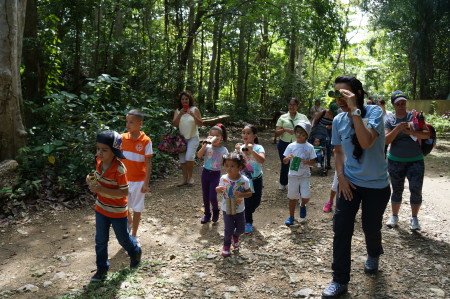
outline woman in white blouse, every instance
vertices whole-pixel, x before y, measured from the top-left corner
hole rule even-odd
[[[187,142],[187,151],[179,154],[179,158],[182,170],[183,180],[178,186],[192,186],[194,182],[192,177],[194,165],[195,156],[199,143],[199,136],[198,127],[203,126],[203,121],[199,109],[193,105],[195,105],[193,96],[188,91],[184,91],[179,94],[178,103],[178,108],[175,110],[172,124],[178,128],[182,136],[184,136]]]

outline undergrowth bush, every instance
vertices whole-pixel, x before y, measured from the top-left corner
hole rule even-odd
[[[132,90],[123,82],[116,78],[104,74],[95,79],[90,79],[80,96],[63,91],[47,96],[45,105],[38,106],[32,102],[25,103],[31,110],[36,119],[42,120],[28,130],[29,136],[27,146],[20,149],[17,159],[19,163],[21,184],[13,190],[4,190],[0,194],[0,198],[32,197],[37,195],[41,186],[34,183],[30,189],[30,182],[49,179],[58,186],[53,187],[59,190],[67,197],[76,196],[81,190],[80,186],[84,185],[84,179],[87,173],[94,169],[95,143],[96,134],[100,131],[108,129],[116,130],[120,133],[125,132],[125,113],[132,109],[138,109],[144,112],[145,118],[142,129],[152,139],[154,155],[152,160],[153,164],[153,177],[167,171],[167,165],[172,160],[170,156],[159,153],[157,148],[160,137],[166,131],[162,128],[170,125],[169,119],[173,110],[167,105],[167,101],[158,97],[150,97],[140,92]]]

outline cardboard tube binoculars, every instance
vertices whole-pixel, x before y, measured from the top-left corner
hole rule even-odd
[[[332,90],[328,92],[328,97],[335,98],[335,99],[337,98],[341,98],[343,96],[340,92],[339,90]]]

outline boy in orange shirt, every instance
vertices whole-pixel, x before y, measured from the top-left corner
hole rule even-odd
[[[149,191],[149,184],[152,167],[152,144],[151,140],[144,132],[140,131],[144,118],[143,112],[136,110],[131,110],[126,115],[126,129],[128,132],[122,134],[123,142],[123,153],[126,158],[123,162],[127,169],[127,176],[129,184],[128,203],[128,207],[133,210],[133,215],[129,211],[128,218],[128,227],[133,240],[139,244],[139,240],[137,237],[137,233],[144,205],[145,194]]]
[[[117,132],[109,130],[97,133],[96,144],[97,148],[96,155],[96,171],[86,177],[89,189],[97,195],[95,206],[95,213],[96,227],[95,244],[97,272],[91,279],[91,283],[105,280],[110,265],[108,261],[108,251],[109,231],[111,226],[113,227],[116,237],[120,244],[127,252],[130,257],[130,268],[135,268],[140,264],[142,252],[141,248],[130,236],[127,229],[127,218],[128,210],[127,205],[128,183],[126,173],[126,169],[120,159],[125,159],[121,151],[122,138]]]

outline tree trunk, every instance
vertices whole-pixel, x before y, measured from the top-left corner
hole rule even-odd
[[[247,20],[243,17],[241,17],[239,29],[239,45],[237,63],[237,71],[238,75],[237,78],[236,103],[240,106],[245,106],[245,85],[246,69],[245,62],[246,52],[247,24]]]
[[[199,106],[203,106],[204,102],[204,97],[203,80],[204,82],[203,75],[204,77],[203,71],[204,51],[204,29],[202,29],[201,34],[201,43],[199,69],[198,67],[199,76],[199,80],[198,87],[199,91],[198,98],[198,102]]]
[[[222,43],[223,32],[224,24],[222,16],[220,22],[218,38],[217,47],[217,61],[216,65],[214,90],[213,103],[213,111],[216,111],[216,104],[219,99],[220,81],[221,63]]]
[[[219,31],[219,24],[218,20],[214,22],[213,31],[213,39],[212,52],[209,71],[208,84],[206,100],[206,105],[210,110],[213,106],[213,101],[214,81],[214,77],[216,65],[217,53],[217,47]]]
[[[26,0],[0,0],[0,118],[2,121],[0,128],[0,161],[8,159],[14,159],[18,152],[18,149],[24,146],[26,133],[23,125],[20,105],[22,96],[21,91],[20,71],[23,33],[25,18]]]
[[[123,44],[123,28],[124,30],[123,21],[123,12],[121,6],[121,0],[116,0],[116,16],[114,24],[114,42],[119,46],[115,47],[112,62],[112,67],[111,65],[112,70],[111,75],[118,77],[122,76],[121,75],[122,64]]]
[[[193,52],[194,46],[192,46],[189,51],[188,54],[187,68],[186,89],[188,90],[193,94],[195,94],[197,89],[195,86],[194,73],[194,59]],[[195,19],[195,7],[193,1],[190,1],[189,8],[189,12],[188,23],[191,27]]]
[[[196,33],[198,29],[201,25],[203,16],[208,12],[203,8],[203,5],[202,1],[198,1],[197,10],[195,19],[193,23],[189,28],[186,42],[180,54],[179,62],[178,64],[177,81],[176,96],[184,89],[185,82],[184,81],[186,66],[188,58],[188,53],[190,52]]]
[[[37,5],[36,0],[28,0],[27,5],[25,23],[23,41],[24,41],[23,50],[23,63],[24,67],[23,90],[23,98],[38,103],[41,98],[45,84],[42,76],[41,65],[42,56],[39,50],[39,43],[37,34],[38,18]]]

